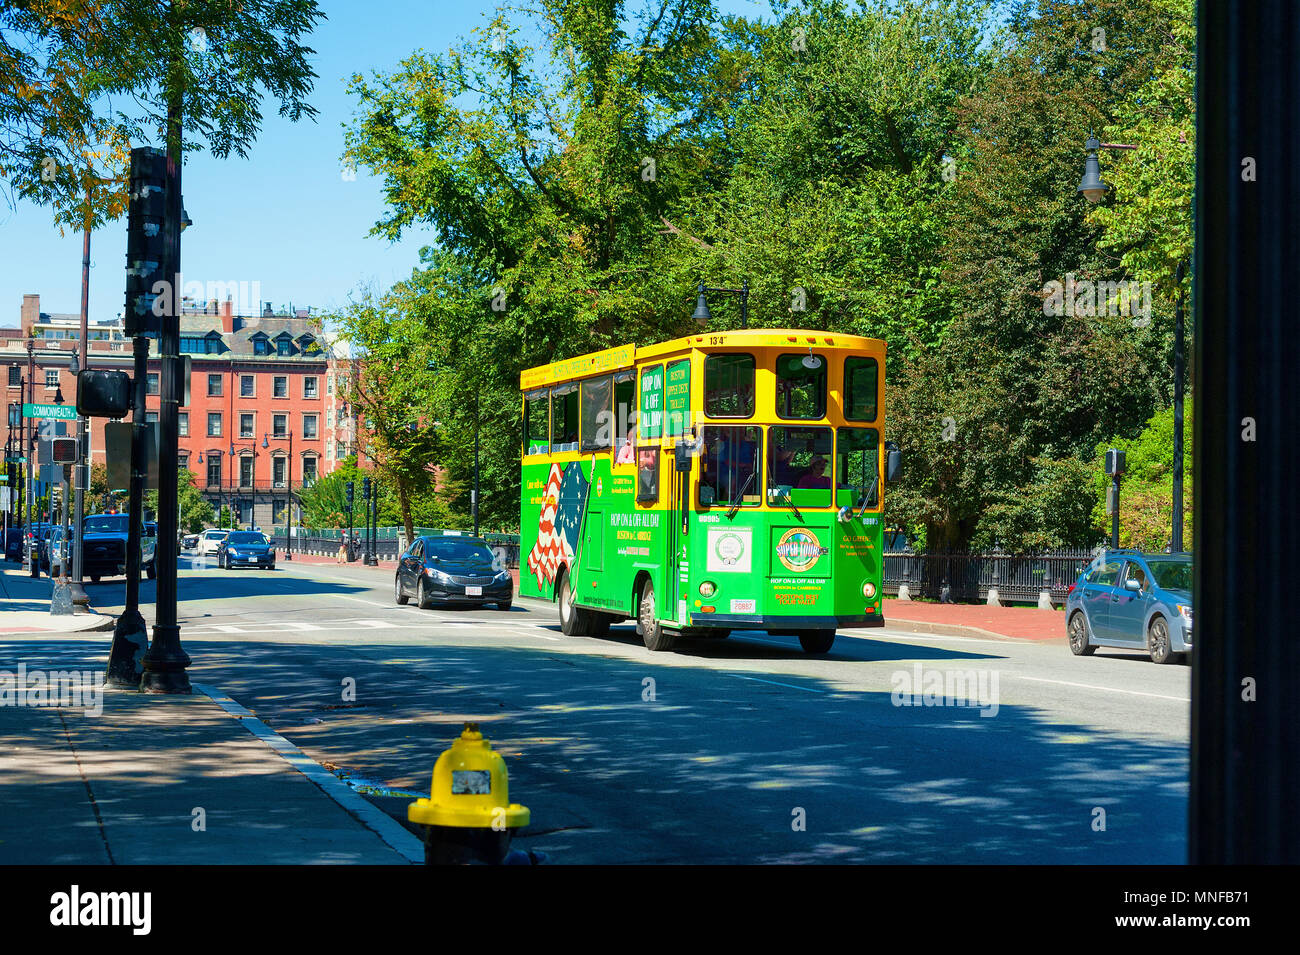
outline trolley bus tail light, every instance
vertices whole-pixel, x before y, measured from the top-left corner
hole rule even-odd
[[[702,613],[712,613],[716,612],[716,608],[713,606],[707,606],[707,605],[700,608]]]
[[[870,581],[866,581],[863,586],[863,594],[869,601],[876,596],[876,587],[874,583]]]
[[[708,598],[713,596],[716,591],[716,585],[710,581],[703,581],[699,587],[699,592],[702,597]]]

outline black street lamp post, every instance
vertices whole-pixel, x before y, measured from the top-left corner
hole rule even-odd
[[[708,288],[701,283],[698,287],[699,292],[695,311],[692,315],[692,319],[704,326],[711,320],[712,316],[706,300],[706,294],[719,293],[740,295],[741,304],[741,329],[748,329],[748,297],[749,291],[748,280],[744,279],[739,289],[727,288]]]
[[[1178,297],[1175,314],[1173,369],[1174,373],[1174,438],[1172,480],[1173,515],[1170,550],[1176,553],[1183,551],[1183,495],[1184,401],[1185,355],[1183,319],[1184,297],[1182,286],[1184,275],[1184,263],[1179,262],[1176,273],[1176,283],[1178,287]],[[1128,150],[1139,148],[1130,144],[1102,143],[1093,135],[1084,143],[1087,151],[1084,175],[1076,191],[1084,196],[1090,203],[1098,204],[1111,187],[1101,179],[1098,155],[1099,149]]]

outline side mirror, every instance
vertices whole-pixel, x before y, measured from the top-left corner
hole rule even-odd
[[[1125,591],[1136,592],[1141,592],[1141,583],[1135,579],[1129,578],[1125,580],[1124,587]]]
[[[886,470],[885,479],[887,483],[891,483],[895,481],[899,478],[901,470],[901,450],[892,442],[886,442]]]

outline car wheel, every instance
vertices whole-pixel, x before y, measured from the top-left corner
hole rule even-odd
[[[1081,611],[1076,611],[1069,621],[1068,632],[1069,645],[1072,653],[1077,656],[1093,655],[1097,647],[1090,641],[1090,631],[1085,614]]]
[[[428,595],[424,579],[422,577],[417,584],[417,604],[420,609],[432,609],[432,600]]]
[[[573,636],[586,636],[591,634],[591,613],[584,608],[576,606],[569,575],[565,572],[560,580],[559,601],[559,613],[562,633]]]
[[[509,611],[512,607],[512,600],[506,600],[502,601],[498,601],[496,605],[499,610],[504,611]]]
[[[803,630],[797,635],[802,648],[807,654],[825,654],[832,648],[836,635],[836,631],[832,629]]]
[[[643,642],[648,649],[655,652],[669,651],[674,647],[677,635],[666,632],[656,618],[656,609],[655,596],[652,582],[647,580],[643,586],[638,604],[638,628],[641,632]]]
[[[395,575],[394,586],[394,593],[396,605],[407,605],[409,601],[409,597],[403,593],[401,583],[400,575]]]
[[[1157,616],[1152,619],[1148,627],[1147,645],[1152,661],[1157,664],[1168,664],[1174,662],[1178,655],[1172,651],[1167,623],[1163,617]]]

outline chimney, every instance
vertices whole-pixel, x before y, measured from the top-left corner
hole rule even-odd
[[[40,310],[40,294],[30,294],[24,294],[21,309],[21,314],[20,324],[25,337],[31,338],[33,329],[39,320]]]
[[[273,315],[271,302],[265,302],[265,307],[263,313],[263,317],[270,317]]]
[[[229,334],[234,332],[233,302],[231,296],[228,295],[226,300],[222,303],[220,312],[222,320],[221,325],[223,333]]]
[[[205,312],[215,315],[218,314],[218,300],[215,298],[211,298],[208,302]]]

